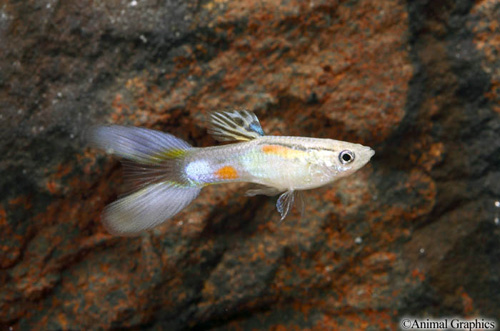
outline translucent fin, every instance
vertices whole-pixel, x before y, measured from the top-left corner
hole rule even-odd
[[[182,160],[191,147],[186,142],[171,135],[157,131],[141,128],[112,125],[92,128],[88,133],[88,138],[91,144],[105,150],[109,153],[122,157],[125,168],[126,183],[129,191],[137,191],[107,206],[103,214],[103,223],[112,234],[123,235],[132,235],[153,227],[169,219],[183,209],[199,194],[200,188],[194,187],[187,180],[183,174]]]
[[[277,202],[277,209],[281,216],[280,222],[282,222],[286,217],[291,210],[294,203],[295,197],[295,191],[293,190],[289,190],[280,195]]]
[[[297,208],[300,212],[300,217],[303,218],[305,213],[305,205],[304,196],[302,192],[303,191],[295,191],[296,196],[297,200]]]
[[[155,164],[142,164],[126,160],[122,160],[125,188],[125,193],[130,193],[151,184],[162,182],[168,182],[174,186],[190,186],[190,185],[182,174],[181,164],[170,160]]]
[[[191,187],[187,188],[173,186],[168,183],[163,182],[150,185],[109,205],[105,210],[103,214],[103,222],[108,231],[112,234],[126,236],[134,235],[163,223],[175,215],[183,209],[194,199],[198,196],[201,188]]]
[[[235,111],[214,112],[210,114],[210,125],[208,132],[216,139],[220,141],[232,141],[237,140],[242,141],[246,141],[254,139],[264,135],[264,133],[258,119],[254,113],[244,110],[233,110]]]
[[[138,163],[149,164],[159,163],[166,160],[183,156],[184,151],[192,147],[184,141],[169,134],[153,130],[143,128],[114,125],[109,126],[99,126],[91,128],[88,132],[87,138],[91,144],[106,151],[106,152]]]
[[[273,187],[257,184],[252,184],[248,190],[245,194],[247,196],[263,195],[272,196],[277,195],[280,191],[277,189]]]

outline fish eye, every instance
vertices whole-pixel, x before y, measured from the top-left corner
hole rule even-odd
[[[339,159],[342,164],[346,164],[350,163],[354,160],[355,156],[353,152],[348,150],[343,150],[339,155]]]

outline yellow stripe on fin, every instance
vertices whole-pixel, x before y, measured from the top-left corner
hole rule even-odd
[[[161,152],[157,154],[152,157],[153,159],[157,158],[164,159],[173,159],[182,157],[186,154],[186,150],[182,149],[170,149]]]

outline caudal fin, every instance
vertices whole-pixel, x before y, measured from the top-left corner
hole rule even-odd
[[[109,232],[116,235],[133,235],[154,227],[164,222],[172,217],[183,209],[193,200],[199,195],[200,188],[189,188],[172,186],[167,183],[157,183],[151,184],[138,191],[118,200],[106,207],[103,213],[103,223]]]
[[[103,223],[110,233],[118,235],[133,235],[156,226],[166,221],[182,210],[194,199],[199,195],[200,188],[192,185],[182,177],[182,159],[192,147],[184,141],[171,135],[157,131],[141,128],[112,125],[95,127],[88,132],[88,141],[95,146],[124,159],[126,180],[135,187],[135,191],[128,195],[107,206],[103,214]]]

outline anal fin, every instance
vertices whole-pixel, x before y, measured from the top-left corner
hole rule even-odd
[[[277,195],[281,191],[277,189],[276,188],[264,185],[258,184],[251,184],[251,185],[248,190],[245,194],[247,196],[263,195],[272,196]]]

